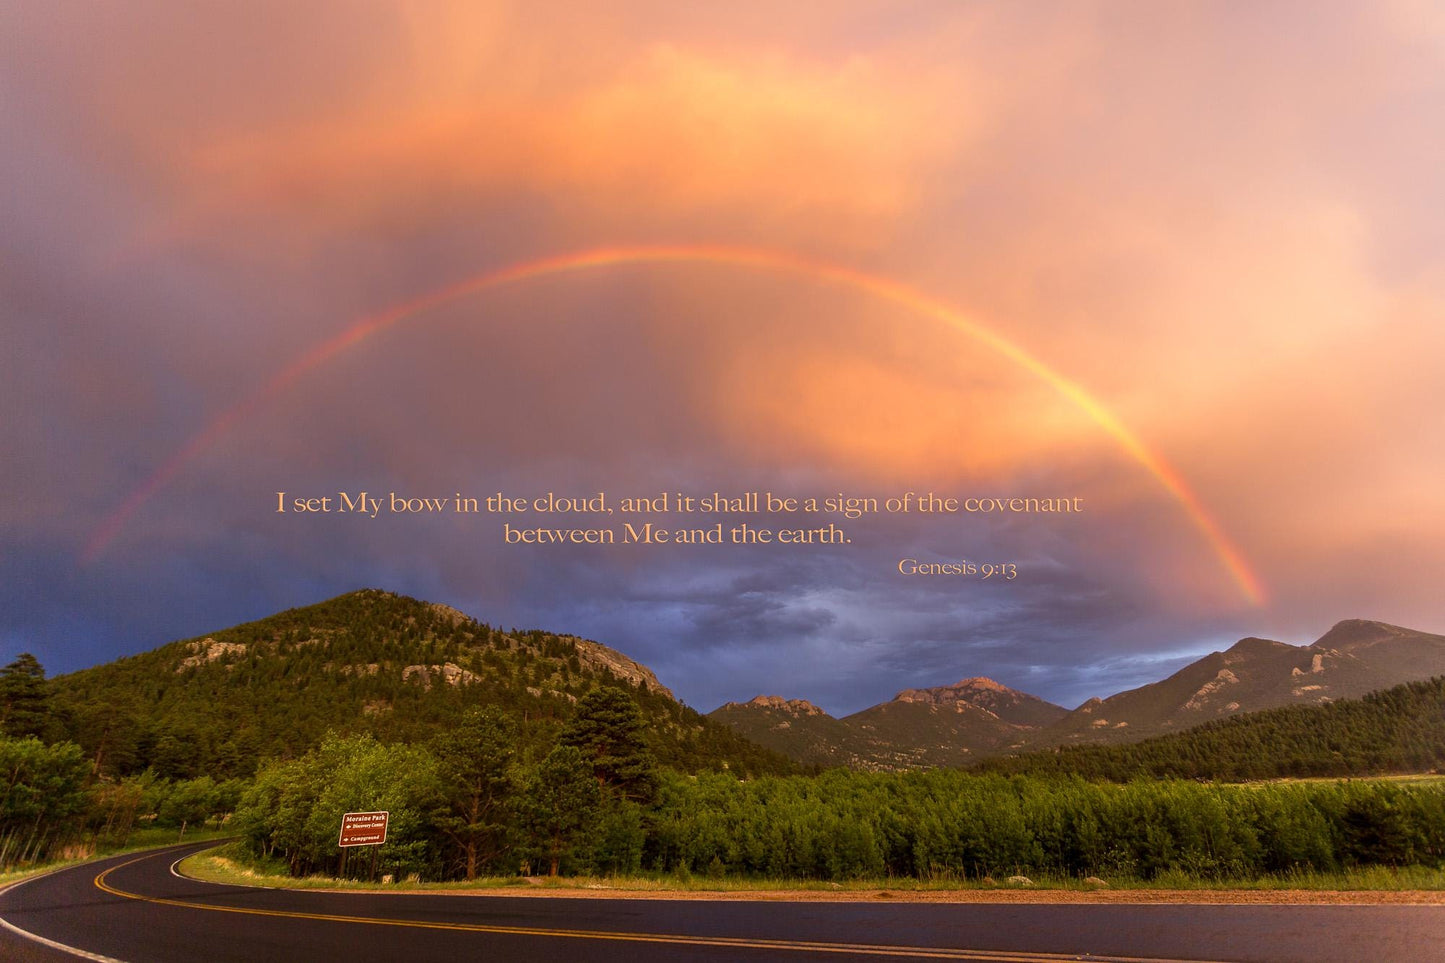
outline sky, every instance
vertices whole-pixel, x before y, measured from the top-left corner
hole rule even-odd
[[[1248,634],[1306,643],[1347,617],[1445,632],[1445,178],[1445,13],[1434,3],[845,2],[729,5],[427,2],[59,3],[0,6],[0,660],[31,650],[54,675],[369,586],[446,603],[497,626],[559,631],[600,640],[647,664],[687,703],[703,710],[763,693],[808,699],[839,715],[889,698],[898,690],[984,675],[1067,706],[1152,681]],[[691,519],[782,527],[841,526],[843,545],[505,545],[502,515],[277,514],[276,499],[363,492],[404,497],[691,494],[1049,496],[1082,499],[1079,514]],[[900,575],[902,559],[1015,564],[1014,580]],[[531,514],[533,526],[618,526],[624,519]]]

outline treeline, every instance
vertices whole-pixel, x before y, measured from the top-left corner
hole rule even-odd
[[[440,879],[487,874],[648,872],[835,880],[886,876],[966,878],[1034,873],[1068,877],[1095,875],[1149,879],[1174,870],[1199,878],[1243,878],[1294,870],[1331,871],[1366,865],[1445,865],[1445,784],[1366,782],[1229,785],[1180,780],[1092,783],[1076,776],[1039,778],[942,770],[901,774],[872,774],[833,770],[814,777],[765,777],[748,780],[711,772],[692,776],[655,768],[640,735],[641,718],[625,691],[604,688],[588,695],[553,747],[533,755],[515,753],[508,721],[497,713],[472,714],[465,725],[424,745],[383,745],[365,736],[330,739],[303,759],[267,767],[239,805],[236,823],[256,855],[280,858],[293,874],[348,872],[335,840],[344,811],[388,808],[392,834],[378,856],[384,871]]]
[[[207,776],[177,781],[161,778],[150,772],[117,780],[96,779],[92,765],[78,745],[68,742],[48,744],[33,736],[16,737],[0,735],[0,871],[41,864],[64,855],[89,855],[101,847],[123,847],[137,828],[157,826],[180,830],[223,819],[233,811],[248,783],[236,779],[218,782]]]
[[[280,857],[294,874],[348,872],[335,843],[342,812],[380,807],[391,810],[390,838],[379,854],[381,871],[437,879],[528,873],[656,873],[832,880],[892,877],[968,879],[1025,875],[1151,879],[1170,871],[1205,879],[1239,879],[1291,871],[1334,871],[1362,866],[1445,865],[1445,786],[1380,782],[1309,783],[1237,786],[1177,780],[1103,784],[1078,779],[985,775],[948,770],[903,774],[871,774],[834,770],[817,777],[768,777],[745,781],[723,774],[659,773],[655,797],[632,798],[596,775],[586,753],[563,743],[538,761],[515,760],[459,783],[446,767],[443,754],[420,747],[384,746],[364,736],[332,740],[305,759],[266,771],[240,805],[236,823],[257,855]],[[350,875],[367,872],[366,860],[352,865]]]
[[[1435,770],[1445,766],[1445,676],[1374,692],[1361,698],[1316,706],[1293,706],[1251,713],[1210,723],[1181,732],[1126,745],[1076,746],[984,760],[972,767],[979,772],[1042,775],[1076,775],[1093,780],[1124,781],[1142,776],[1233,781],[1313,777],[1336,777]]]
[[[895,775],[831,771],[816,777],[767,777],[745,781],[726,774],[686,775],[653,767],[638,741],[620,738],[607,719],[622,703],[598,697],[596,709],[545,754],[530,757],[513,749],[504,717],[478,712],[466,726],[424,745],[384,744],[367,735],[331,738],[300,759],[268,765],[252,783],[131,777],[115,782],[91,780],[89,764],[74,744],[45,745],[35,738],[0,738],[0,866],[26,865],[97,840],[121,844],[137,825],[194,826],[236,811],[228,826],[241,834],[255,855],[279,858],[292,873],[366,874],[368,859],[345,864],[336,843],[342,812],[382,808],[392,813],[388,842],[378,853],[380,871],[436,880],[525,873],[656,873],[836,880],[890,876],[959,879],[1029,875],[1150,879],[1174,870],[1199,878],[1239,879],[1294,870],[1333,871],[1366,865],[1445,867],[1445,788],[1438,783],[1352,782],[1226,785],[1179,780],[1091,783],[1077,777],[979,775],[950,769]]]
[[[239,778],[217,781],[208,775],[174,781],[149,768],[124,776],[107,774],[85,748],[63,737],[64,727],[54,708],[42,665],[27,652],[0,670],[0,870],[36,865],[66,855],[89,855],[100,847],[125,845],[135,828],[146,826],[184,828],[213,819],[220,821],[234,809],[247,782]]]
[[[1204,785],[1187,781],[1142,781],[1119,785],[1089,783],[1077,778],[1011,777],[942,770],[901,774],[870,774],[837,770],[815,778],[767,778],[746,782],[711,776],[669,779],[644,847],[646,865],[656,870],[827,879],[886,876],[977,878],[1031,873],[1067,877],[1095,875],[1150,879],[1172,870],[1203,878],[1242,878],[1291,870],[1331,870],[1364,865],[1441,865],[1445,860],[1445,787],[1375,782],[1254,786]]]

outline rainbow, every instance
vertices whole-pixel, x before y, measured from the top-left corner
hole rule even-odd
[[[258,388],[219,414],[129,495],[93,532],[80,557],[88,564],[100,555],[142,506],[168,485],[192,459],[215,443],[246,417],[310,372],[352,348],[402,322],[458,300],[501,286],[562,274],[627,265],[693,263],[723,265],[800,275],[871,295],[958,330],[1047,383],[1086,414],[1161,485],[1181,507],[1250,604],[1261,605],[1266,594],[1258,577],[1175,468],[1154,452],[1095,397],[1014,342],[989,329],[942,302],[900,282],[861,271],[784,252],[718,245],[644,245],[604,247],[518,263],[480,274],[391,307],[359,321],[281,369]]]

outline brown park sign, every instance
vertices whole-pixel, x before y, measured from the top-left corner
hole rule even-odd
[[[389,812],[369,812],[347,813],[343,815],[339,839],[339,847],[382,845],[386,840]]]

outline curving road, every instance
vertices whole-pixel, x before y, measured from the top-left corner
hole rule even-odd
[[[896,959],[1057,963],[1064,960],[1356,963],[1360,961],[1445,961],[1445,906],[1331,905],[946,904],[590,899],[414,894],[321,893],[216,885],[180,877],[172,868],[179,859],[215,843],[199,843],[114,857],[27,880],[0,893],[0,958],[20,961],[103,960],[137,963],[315,960],[376,961],[509,960],[626,961],[856,961]]]

